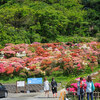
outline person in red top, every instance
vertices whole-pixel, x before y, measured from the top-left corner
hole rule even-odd
[[[79,80],[77,84],[78,90],[77,89],[78,100],[83,100],[84,92],[83,86],[84,86],[83,78],[81,76],[80,78],[80,82]]]
[[[80,80],[80,88],[82,88],[83,84],[82,85],[82,80]]]

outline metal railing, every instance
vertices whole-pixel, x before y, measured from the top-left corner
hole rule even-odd
[[[77,92],[69,92],[69,90],[67,94],[65,91],[61,92],[60,95],[59,100],[66,100],[66,98],[69,100],[78,100]],[[98,92],[94,91],[93,94],[93,100],[100,100],[100,92]],[[85,91],[83,100],[87,100],[87,93]]]
[[[78,100],[77,92],[68,92],[68,94],[65,94],[65,98],[68,98],[71,100]],[[94,91],[93,94],[93,96],[94,100],[100,100],[100,92],[98,92]],[[85,91],[83,100],[87,100],[87,93]],[[67,99],[65,99],[65,100],[66,100]]]

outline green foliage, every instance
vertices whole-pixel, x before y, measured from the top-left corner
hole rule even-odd
[[[59,77],[63,75],[63,71],[54,71],[56,72],[52,72],[52,76],[57,77]]]
[[[66,89],[70,87],[72,83],[77,83],[77,80],[72,80],[68,82],[65,87],[66,87]]]
[[[4,47],[0,45],[0,49],[3,49]]]
[[[0,5],[2,5],[6,3],[8,3],[6,2],[10,0],[0,0]]]
[[[99,0],[0,0],[0,44],[3,45],[6,43],[15,43],[15,44],[19,43],[23,43],[42,42],[47,42],[56,41],[58,37],[56,36],[62,36],[62,35],[66,37],[71,36],[77,35],[82,37],[83,36],[96,36],[96,33],[99,33],[100,30],[99,25],[100,27],[99,15],[100,17],[99,6]]]
[[[34,77],[35,76],[33,71],[28,71],[28,77]]]
[[[99,42],[100,42],[100,33],[97,33],[96,36],[97,37]]]
[[[82,0],[82,4],[84,5],[84,9],[87,11],[87,15],[85,17],[86,21],[88,22],[87,27],[89,27],[89,31],[90,32],[86,31],[90,36],[95,36],[97,32],[98,34],[100,31],[100,26],[99,28],[100,24],[100,10],[99,12],[100,6],[100,0]]]
[[[71,36],[65,36],[57,35],[57,39],[56,37],[57,41],[62,42],[71,42],[75,43],[86,42],[96,41],[98,40],[92,37],[82,37],[77,35]]]
[[[0,33],[0,44],[3,45],[7,43],[16,43],[14,44],[23,43],[30,43],[30,40],[28,40],[27,33],[26,31],[22,29],[18,30],[17,28],[13,27],[8,24],[9,25],[5,25],[2,29]]]
[[[40,76],[35,76],[34,75],[34,74],[32,70],[29,74],[29,71],[23,70],[20,72],[21,76],[17,76],[17,75],[12,77],[12,75],[10,76],[8,76],[5,74],[6,75],[2,74],[4,75],[0,74],[0,82],[3,83],[12,83],[10,84],[15,83],[17,83],[15,82],[19,80],[20,82],[22,80],[27,82],[27,78],[29,77],[33,77],[34,76],[34,77],[38,77],[41,76],[39,77],[45,78],[43,77],[47,77],[47,78],[51,83],[52,77],[54,77],[58,84],[59,83],[61,82],[62,86],[65,87],[63,86],[68,87],[72,84],[70,83],[76,83],[76,80],[75,79],[79,77],[86,77],[92,73],[96,72],[99,70],[100,70],[100,64],[97,69],[96,67],[93,72],[90,71],[89,73],[81,73],[81,75],[75,76],[72,75],[68,76],[66,74],[66,76],[62,74],[63,72],[62,71],[58,71],[54,72],[49,76],[44,76],[40,74],[38,75]],[[96,82],[100,82],[100,74],[93,77],[96,77],[94,81],[93,79],[94,84]],[[28,77],[26,77],[26,74],[28,74]]]

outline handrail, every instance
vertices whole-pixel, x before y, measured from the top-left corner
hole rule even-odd
[[[73,100],[74,100],[75,97],[77,97],[77,92],[72,92],[68,91],[67,95],[65,91],[62,91],[60,94],[59,100],[65,100],[66,96],[68,99],[69,96],[73,98]],[[100,100],[100,92],[96,91],[94,91],[93,94],[94,100]],[[84,92],[84,99],[87,100],[86,92]]]
[[[93,94],[94,99],[96,100],[100,100],[100,92],[96,91],[94,91]],[[71,95],[73,97],[77,96],[77,92],[69,92],[68,90],[68,94],[65,95]],[[88,93],[84,92],[84,98],[86,99],[87,98],[86,94]]]

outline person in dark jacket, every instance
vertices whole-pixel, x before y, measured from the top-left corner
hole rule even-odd
[[[52,89],[53,97],[57,97],[57,82],[53,79],[55,78],[52,78],[51,85]]]

